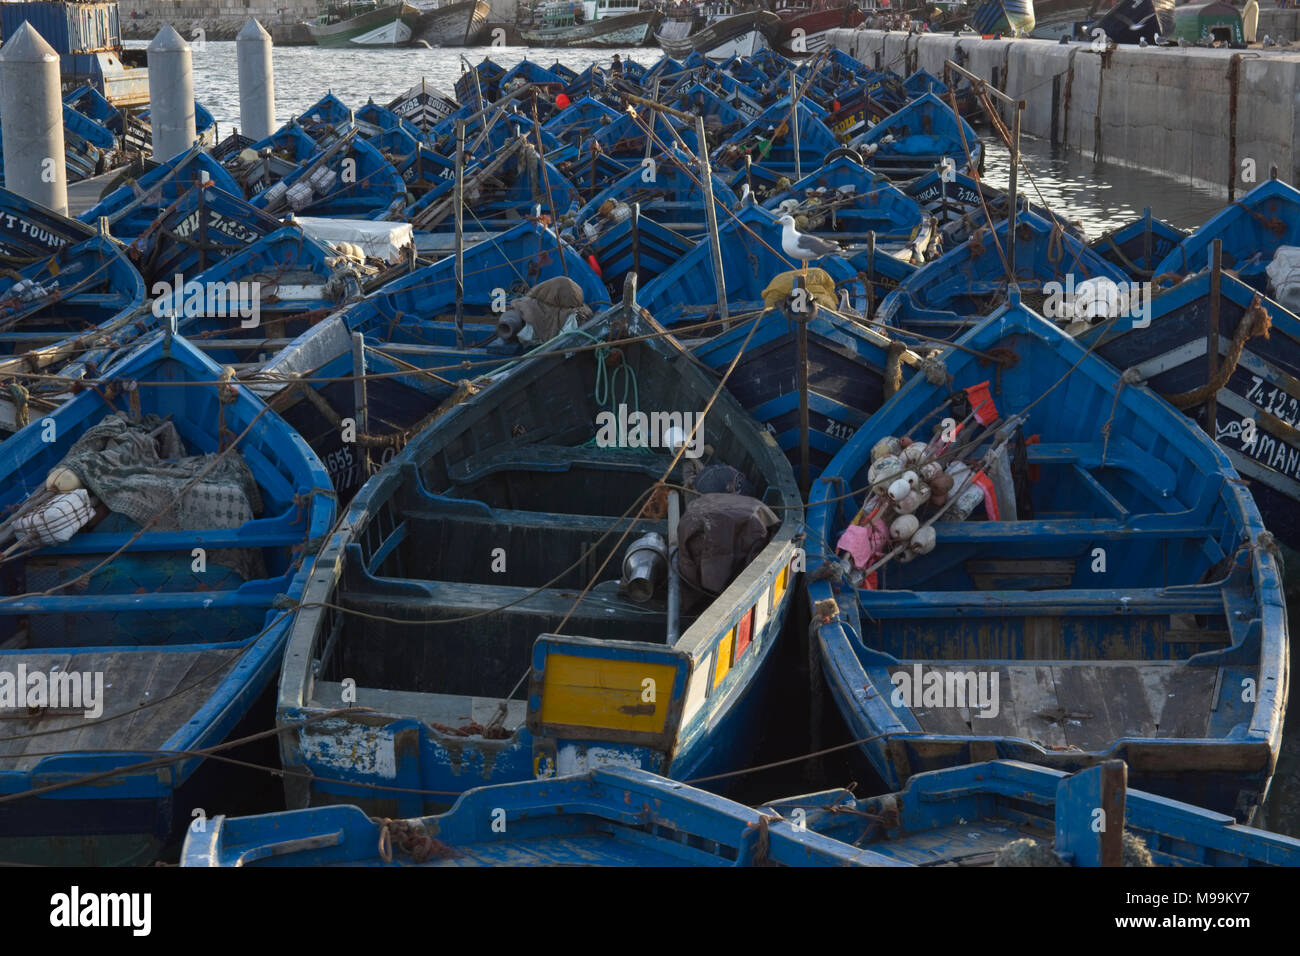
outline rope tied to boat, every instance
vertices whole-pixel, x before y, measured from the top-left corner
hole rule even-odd
[[[1109,418],[1103,425],[1100,430],[1103,437],[1103,447],[1101,457],[1101,465],[1105,466],[1109,440],[1118,405],[1120,394],[1126,386],[1140,384],[1143,380],[1140,370],[1130,367],[1121,374],[1115,391]]]
[[[1232,340],[1224,357],[1224,362],[1219,365],[1215,373],[1204,385],[1186,392],[1160,395],[1181,412],[1206,401],[1220,390],[1235,372],[1247,341],[1255,337],[1269,338],[1271,330],[1271,319],[1262,305],[1261,295],[1256,294],[1250,306],[1237,324]],[[1209,343],[1209,347],[1217,348],[1217,343]]]
[[[1278,216],[1266,217],[1261,213],[1247,205],[1241,200],[1235,200],[1232,204],[1241,208],[1247,212],[1265,228],[1280,238],[1285,236],[1287,229],[1286,223]]]
[[[1049,236],[1047,257],[1049,261],[1054,265],[1060,263],[1063,257],[1064,248],[1063,247],[1064,231],[1059,222],[1054,222]]]
[[[421,864],[431,859],[445,859],[459,857],[460,853],[454,848],[429,834],[423,823],[416,820],[395,820],[388,818],[370,818],[380,826],[378,846],[379,855],[385,863],[392,863],[395,849],[402,855],[409,857],[415,864]]]
[[[25,427],[29,422],[29,406],[30,392],[26,387],[16,382],[9,382],[8,387],[9,396],[14,406],[14,418],[17,428]]]
[[[884,374],[883,393],[886,399],[891,397],[902,387],[902,357],[907,350],[906,344],[895,340],[889,344]]]
[[[770,818],[765,814],[760,814],[758,821],[747,826],[744,831],[745,838],[749,839],[752,833],[753,844],[748,856],[748,862],[752,865],[758,866],[767,864],[769,860],[770,844]]]

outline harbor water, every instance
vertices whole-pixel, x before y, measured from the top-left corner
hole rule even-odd
[[[281,123],[309,107],[328,90],[355,108],[371,99],[383,105],[423,80],[448,93],[466,63],[477,63],[485,56],[506,67],[526,57],[547,66],[557,60],[578,71],[595,62],[608,62],[614,51],[647,64],[659,54],[654,50],[560,50],[516,48],[353,50],[288,47],[275,49],[276,123]],[[1038,139],[1022,144],[1027,175],[1021,175],[1020,188],[1030,201],[1048,206],[1062,218],[1079,222],[1090,239],[1133,220],[1149,207],[1154,215],[1184,229],[1194,228],[1224,206],[1226,195],[1141,169],[1056,150]],[[790,678],[764,732],[763,757],[777,767],[752,776],[740,797],[751,802],[850,783],[846,763],[835,752],[818,761],[782,762],[818,746],[829,749],[848,739],[842,728],[835,738],[833,713],[827,713],[824,728],[811,728],[806,637],[791,625],[783,643],[787,659],[776,667]],[[194,48],[194,85],[196,98],[213,113],[222,137],[239,124],[239,103],[234,42],[207,42]],[[1262,826],[1300,837],[1300,733],[1288,729]],[[986,182],[1004,187],[1008,171],[1008,152],[987,133]],[[282,799],[279,780],[268,776],[240,809],[246,812],[276,809]],[[873,792],[875,782],[859,780],[859,794]],[[828,700],[822,709],[835,710]]]

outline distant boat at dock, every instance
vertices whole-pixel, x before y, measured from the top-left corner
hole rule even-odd
[[[780,33],[782,22],[776,14],[764,9],[738,12],[732,15],[719,17],[685,38],[659,37],[659,45],[668,55],[682,60],[694,52],[714,60],[725,60],[735,56],[751,56],[764,49],[769,49]]]
[[[649,41],[663,16],[657,9],[641,9],[639,0],[548,0],[532,10],[533,21],[518,26],[520,36],[526,45],[549,47],[630,47],[644,45]]]
[[[348,0],[342,3],[324,3],[317,21],[307,24],[318,45],[325,47],[392,47],[408,45],[422,19],[421,11],[410,4],[403,2],[381,5],[363,0]]]
[[[486,0],[462,0],[458,2],[437,4],[437,0],[430,2],[417,2],[413,4],[421,13],[421,18],[414,28],[413,40],[434,47],[472,46],[479,42],[486,27],[486,21],[491,9]]]

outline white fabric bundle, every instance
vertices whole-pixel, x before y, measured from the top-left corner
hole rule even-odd
[[[19,537],[36,539],[42,545],[61,544],[71,539],[76,532],[90,522],[95,512],[95,502],[84,487],[69,492],[57,495],[41,510],[20,516],[15,522],[15,529]]]

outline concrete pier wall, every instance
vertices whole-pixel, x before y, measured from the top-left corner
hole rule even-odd
[[[274,42],[281,45],[314,42],[306,28],[300,26],[302,21],[315,19],[317,12],[317,0],[121,0],[119,8],[121,27],[124,39],[152,39],[163,25],[169,23],[187,40],[193,44],[197,40],[196,31],[201,29],[206,40],[233,40],[248,18],[255,16],[272,35]]]
[[[870,66],[906,73],[921,68],[942,78],[945,59],[952,59],[1010,95],[1026,101],[1021,127],[1025,134],[1065,145],[1087,156],[1160,172],[1238,195],[1268,176],[1269,164],[1277,164],[1281,178],[1300,183],[1300,50],[1233,50],[1122,46],[1104,55],[1093,51],[1089,44],[1030,40],[1001,40],[860,30],[840,30],[832,32],[832,44]]]

